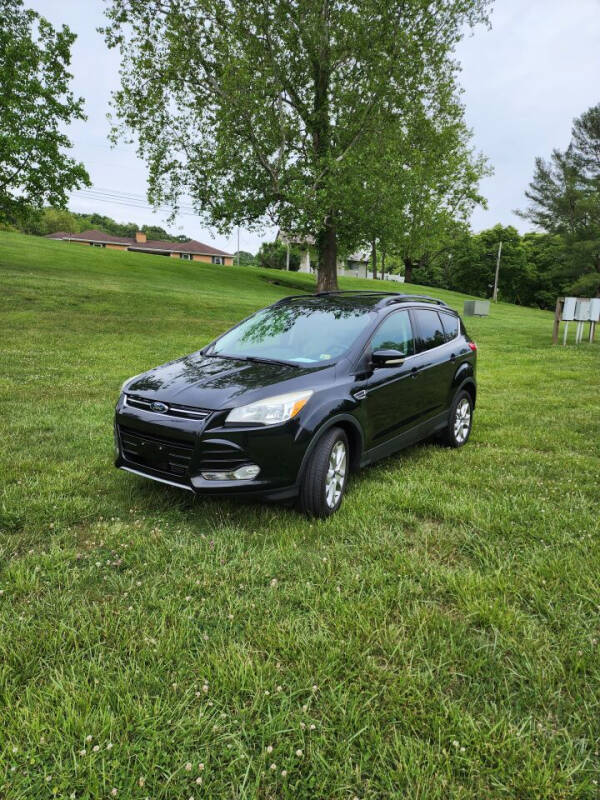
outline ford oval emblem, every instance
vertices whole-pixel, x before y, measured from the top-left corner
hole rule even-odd
[[[168,411],[168,407],[165,403],[158,401],[154,401],[150,404],[150,408],[153,412],[160,413],[165,413]]]

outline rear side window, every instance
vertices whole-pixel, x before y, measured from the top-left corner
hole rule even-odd
[[[404,310],[393,313],[385,319],[375,333],[371,343],[371,347],[372,351],[389,349],[398,350],[406,356],[412,355],[415,351],[414,338],[408,311]]]
[[[445,333],[439,316],[436,311],[427,309],[416,309],[412,312],[414,313],[421,343],[420,350],[427,350],[439,346],[445,342]]]
[[[443,329],[444,329],[445,341],[450,341],[454,339],[458,336],[459,328],[459,320],[456,316],[441,312],[439,315],[442,321]]]

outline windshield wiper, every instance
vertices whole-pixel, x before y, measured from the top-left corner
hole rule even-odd
[[[221,358],[223,359],[244,361],[258,363],[264,363],[278,365],[290,366],[296,368],[300,368],[300,365],[296,363],[288,361],[256,356],[244,355],[234,355],[217,352],[208,352],[203,354],[204,356],[209,357]]]
[[[300,368],[300,365],[294,362],[264,357],[254,356],[244,356],[243,359],[251,362],[273,364],[278,365],[291,366],[296,368]]]

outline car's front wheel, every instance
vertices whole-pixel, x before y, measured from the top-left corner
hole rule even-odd
[[[341,428],[334,427],[326,432],[318,441],[310,456],[301,482],[299,498],[300,509],[309,516],[324,518],[334,513],[340,507],[346,487],[349,467],[349,449],[347,436]]]

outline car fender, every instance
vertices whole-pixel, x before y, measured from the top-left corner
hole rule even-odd
[[[476,388],[473,365],[469,362],[462,362],[456,371],[453,379],[448,400],[448,408],[451,404],[453,398],[457,392],[463,389],[468,385],[472,386],[474,395],[473,407],[475,406]]]
[[[309,459],[318,442],[326,431],[335,426],[343,423],[352,427],[356,437],[355,442],[358,446],[354,448],[354,452],[351,461],[351,467],[354,468],[360,463],[360,459],[364,446],[364,435],[362,427],[357,419],[353,415],[346,413],[338,413],[324,420],[321,424],[314,432],[302,459],[297,478],[297,484],[301,481]]]

